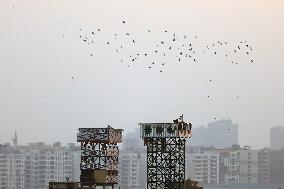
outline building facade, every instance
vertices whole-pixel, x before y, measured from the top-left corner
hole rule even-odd
[[[189,141],[190,145],[195,146],[203,146],[208,147],[212,146],[218,149],[222,149],[230,147],[233,145],[238,144],[238,124],[234,124],[230,119],[226,120],[227,119],[222,119],[224,120],[221,120],[209,123],[207,127],[203,127],[193,128],[193,133],[194,133],[192,137]]]
[[[140,189],[141,187],[141,157],[139,153],[133,152],[123,152],[120,154],[119,171],[119,186],[124,189]]]
[[[258,152],[257,150],[243,149],[241,150],[240,151],[240,183],[243,184],[253,184],[258,183]]]
[[[215,184],[219,183],[220,179],[219,180],[220,171],[219,167],[220,163],[220,156],[217,152],[213,151],[208,151],[206,152],[193,154],[189,154],[189,160],[187,168],[190,170],[189,175],[188,175],[192,180],[197,181],[203,184]]]
[[[70,149],[66,147],[62,147],[59,142],[52,145],[46,145],[43,143],[32,143],[27,146],[13,146],[5,145],[0,147],[0,189],[44,189],[48,188],[48,183],[51,181],[63,181],[67,178],[75,178],[73,174],[74,172],[74,161],[73,156],[75,149]]]
[[[281,150],[271,150],[270,153],[270,175],[271,183],[284,183],[284,151],[283,149]]]
[[[270,129],[270,148],[273,150],[279,150],[283,148],[284,148],[284,127],[282,126],[277,126]]]

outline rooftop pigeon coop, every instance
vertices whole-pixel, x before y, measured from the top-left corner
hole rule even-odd
[[[183,115],[179,119],[173,120],[173,123],[140,123],[140,133],[141,137],[144,141],[144,145],[147,146],[147,189],[183,189],[184,185],[185,177],[185,146],[186,138],[191,138],[191,131],[192,123],[185,123],[183,120]]]
[[[77,141],[81,143],[81,159],[80,168],[81,172],[80,179],[80,184],[82,187],[86,187],[103,186],[104,189],[107,186],[111,186],[113,189],[115,184],[118,184],[118,160],[119,150],[117,144],[122,142],[122,129],[115,129],[109,126],[106,128],[79,128],[79,132],[77,135]]]

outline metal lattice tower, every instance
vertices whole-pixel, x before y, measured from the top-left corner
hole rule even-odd
[[[183,115],[179,119],[175,119],[173,123],[140,123],[140,135],[144,141],[144,145],[147,146],[147,189],[183,189],[184,185],[185,177],[185,146],[186,138],[191,138],[191,123],[185,123],[183,120]]]
[[[122,129],[115,129],[109,126],[106,128],[79,128],[79,133],[77,133],[77,141],[81,143],[81,154],[80,171],[81,169],[80,182],[82,187],[90,187],[103,186],[105,189],[105,186],[112,186],[114,189],[114,185],[118,183],[118,158],[119,152],[117,144],[122,142]]]

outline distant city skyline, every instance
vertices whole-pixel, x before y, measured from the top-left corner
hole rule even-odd
[[[50,143],[57,141],[67,143],[76,141],[76,132],[79,127],[103,127],[110,125],[132,132],[140,122],[169,122],[183,113],[186,122],[192,122],[194,128],[221,119],[230,119],[239,125],[239,143],[257,148],[269,145],[269,129],[278,125],[284,125],[283,109],[284,105],[284,73],[283,38],[284,1],[274,0],[269,1],[223,0],[198,1],[194,0],[166,1],[135,0],[86,1],[66,0],[57,1],[43,0],[39,1],[31,0],[0,0],[1,35],[0,42],[0,143],[11,142],[14,132],[18,132],[19,145],[35,141],[43,141]],[[186,62],[190,58],[183,53],[183,61],[177,60],[184,45],[191,45],[198,49],[194,54],[198,57],[197,61]],[[218,52],[209,50],[206,45],[212,47],[220,41],[229,45],[228,51],[234,63],[228,61],[224,54],[226,50],[215,46]],[[235,51],[239,43],[247,42],[254,50],[247,55]],[[82,38],[91,36],[95,38],[94,45],[82,42]],[[142,60],[136,62],[136,52],[146,53],[151,52]],[[165,65],[154,63],[164,60],[162,42],[165,47],[166,61]],[[168,56],[170,46],[175,49],[176,56]],[[118,38],[120,43],[107,43],[114,41],[117,35],[124,37]],[[161,56],[156,56],[157,44],[161,50]],[[253,57],[254,62],[247,61],[247,56]],[[123,45],[123,51],[119,52],[119,44]],[[184,41],[184,35],[189,36],[189,41]],[[175,44],[172,38],[176,34]]]
[[[201,127],[193,128],[192,133],[193,133],[192,137],[188,142],[189,145],[198,146],[204,146],[208,147],[212,146],[216,148],[223,148],[230,147],[235,144],[239,144],[238,128],[238,124],[232,122],[232,120],[228,119],[224,119],[217,121],[208,123],[206,127]]]
[[[223,119],[207,123],[207,126],[193,127],[192,131],[193,135],[187,142],[188,145],[196,146],[213,147],[220,149],[230,147],[235,144],[243,146],[249,146],[251,145],[245,144],[240,145],[239,141],[239,137],[238,125],[237,123],[233,123],[231,119]],[[269,131],[269,138],[270,144],[266,146],[251,146],[254,149],[259,149],[267,147],[278,150],[284,147],[284,126],[277,125],[279,126],[272,127]],[[143,141],[140,137],[140,128],[138,127],[131,131],[125,130],[123,136],[124,134],[124,139],[121,145],[123,150],[131,149],[136,146],[137,147],[143,145]],[[19,139],[19,134],[16,130],[11,137],[11,139],[0,144],[6,144],[8,143],[12,145],[25,145],[40,142],[48,143],[53,144],[57,142],[64,144],[77,143],[76,141],[65,142],[59,141],[55,141],[51,142],[39,140],[40,141],[31,141],[27,143],[18,143]]]
[[[185,179],[190,178],[202,184],[219,184],[223,186],[239,184],[244,184],[251,187],[256,184],[270,187],[278,185],[283,187],[284,175],[283,169],[284,163],[284,148],[281,150],[277,150],[266,148],[255,150],[246,147],[234,146],[223,149],[218,149],[210,147],[186,147],[186,164]],[[37,142],[24,146],[16,146],[0,145],[0,187],[28,189],[41,188],[43,189],[47,187],[49,181],[64,181],[67,176],[72,181],[79,181],[80,173],[79,167],[80,163],[81,148],[72,144],[62,145],[58,142],[51,145]],[[119,152],[119,184],[115,187],[142,189],[146,188],[147,162],[147,150],[137,143],[134,145],[127,143],[129,146]],[[135,135],[131,132],[129,138],[131,138]],[[245,185],[238,185],[243,187]]]

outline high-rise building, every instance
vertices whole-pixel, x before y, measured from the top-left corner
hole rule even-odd
[[[142,147],[143,145],[143,140],[141,140],[140,135],[140,130],[141,129],[137,128],[132,132],[129,132],[124,135],[123,140],[122,146],[122,150],[126,150],[137,151],[137,149]]]
[[[56,143],[53,145],[46,145],[43,143],[32,143],[27,146],[16,146],[4,145],[0,146],[0,188],[11,189],[44,189],[48,188],[48,183],[51,181],[64,181],[67,177],[71,179],[76,177],[73,174],[77,168],[74,168],[74,161],[73,156],[76,150],[74,149],[64,147],[59,144],[61,143]]]
[[[141,157],[139,153],[133,152],[123,152],[120,154],[119,161],[119,186],[124,189],[140,189],[141,185],[141,161]]]
[[[191,170],[188,174],[189,178],[195,181],[197,181],[203,184],[215,184],[219,183],[220,179],[219,178],[220,172],[219,174],[220,168],[219,170],[220,160],[219,156],[220,157],[218,153],[214,151],[205,151],[207,152],[199,153],[189,154],[189,161],[187,167],[190,171]]]
[[[277,126],[270,129],[270,146],[272,150],[281,150],[279,149],[284,148],[284,127],[282,126]]]
[[[193,131],[192,131],[194,134],[191,139],[192,140],[188,140],[188,143],[192,146],[213,146],[210,143],[209,139],[208,141],[209,132],[208,134],[208,129],[206,127],[202,126],[201,127],[193,128]]]
[[[208,124],[208,136],[209,144],[215,147],[216,148],[223,148],[230,147],[235,144],[238,144],[238,126],[237,124],[233,124],[231,120],[218,120],[220,121],[213,122]]]
[[[208,124],[207,129],[206,127],[202,127],[194,128],[193,129],[192,133],[194,133],[189,143],[192,146],[205,146],[209,147],[212,146],[216,148],[222,149],[228,147],[230,147],[235,144],[238,144],[238,126],[237,124],[233,124],[231,120],[230,119],[226,120],[225,119],[221,120],[209,123]]]
[[[271,150],[270,155],[270,175],[271,183],[284,183],[284,149],[280,150]]]
[[[270,156],[271,152],[269,149],[265,148],[260,150],[259,149],[258,156],[258,183],[264,184],[266,183],[270,183],[271,181],[270,175],[271,171],[271,160]]]
[[[122,150],[119,156],[119,187],[127,189],[127,188],[132,189],[143,189],[146,187],[147,173],[146,166],[147,168],[146,149],[143,145],[143,141],[140,137],[140,130],[141,129],[137,128],[132,132],[126,133],[123,138],[122,149]]]
[[[258,183],[258,151],[256,150],[251,150],[248,148],[244,149],[241,149],[240,152],[240,183],[243,184],[247,184]]]
[[[240,179],[240,174],[239,176],[240,170],[240,157],[239,146],[236,148],[232,147],[232,148],[225,149],[221,149],[215,150],[219,153],[220,157],[220,183],[227,184],[234,184],[239,183]]]
[[[0,146],[0,188],[7,189],[24,189],[25,187],[25,177],[24,158],[23,154],[18,151],[11,148],[7,145],[3,146]],[[3,149],[5,149],[5,153],[3,153]]]

